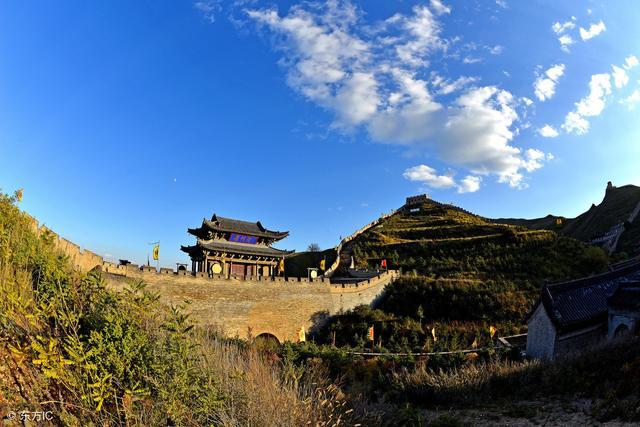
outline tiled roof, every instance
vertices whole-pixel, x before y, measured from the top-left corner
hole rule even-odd
[[[252,222],[221,217],[214,214],[210,220],[204,219],[200,228],[194,229],[188,229],[189,233],[201,238],[205,238],[209,230],[243,234],[247,235],[264,237],[276,240],[280,240],[288,236],[288,231],[275,231],[267,229],[259,222]]]
[[[547,313],[558,330],[566,332],[597,324],[606,318],[607,310],[607,301],[615,292],[621,282],[633,279],[640,278],[640,261],[607,273],[563,283],[545,285],[542,290],[540,301],[544,306]]]
[[[210,241],[212,242],[198,242],[198,244],[194,246],[182,246],[181,250],[190,254],[199,252],[203,249],[205,250],[252,255],[258,256],[275,257],[282,257],[294,252],[292,251],[287,251],[261,245],[236,243],[232,242]]]

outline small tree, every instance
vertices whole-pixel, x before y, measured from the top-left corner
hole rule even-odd
[[[320,250],[320,248],[318,244],[316,243],[312,243],[307,247],[307,251],[310,252],[319,252]]]

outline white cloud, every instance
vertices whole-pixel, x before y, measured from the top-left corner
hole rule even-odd
[[[573,19],[564,23],[556,22],[552,25],[552,30],[558,35],[562,34],[567,30],[569,30],[575,28],[575,19]]]
[[[406,169],[403,175],[404,178],[414,182],[418,182],[429,188],[436,189],[445,189],[456,188],[458,193],[469,193],[478,191],[480,189],[482,178],[478,176],[470,175],[465,176],[458,184],[452,174],[446,175],[439,175],[435,169],[426,165],[422,164]]]
[[[597,36],[606,30],[606,27],[603,21],[598,22],[600,23],[595,24],[591,24],[588,30],[581,27],[579,30],[580,35],[583,41],[585,41]]]
[[[439,0],[430,0],[430,3],[431,7],[437,15],[448,14],[452,11],[450,7],[445,5]]]
[[[457,189],[458,193],[469,193],[476,192],[480,189],[482,178],[478,176],[468,175],[460,181]]]
[[[588,96],[580,101],[576,105],[577,109],[576,110],[581,116],[597,116],[601,114],[606,104],[606,96],[611,94],[611,76],[605,73],[593,75],[589,84],[590,92]]]
[[[439,153],[442,159],[453,164],[463,165],[476,174],[494,174],[498,176],[498,181],[514,187],[520,187],[523,177],[519,170],[524,167],[524,161],[520,149],[509,144],[515,135],[511,125],[519,118],[516,112],[516,102],[510,93],[492,86],[473,88],[461,95],[449,109],[449,115],[444,128],[437,136]]]
[[[349,28],[355,18],[349,13],[339,13],[336,3],[328,6],[325,14],[319,17],[299,7],[294,7],[286,17],[280,17],[275,9],[250,10],[246,13],[257,22],[284,36],[285,40],[280,47],[286,51],[288,63],[287,82],[296,90],[310,100],[340,113],[337,123],[344,126],[360,124],[376,108],[379,101],[375,89],[376,84],[371,73],[361,72],[368,60],[370,46],[355,35],[349,34]]]
[[[441,27],[437,17],[427,6],[415,6],[409,14],[397,14],[372,26],[361,24],[361,13],[347,0],[332,0],[322,3],[303,2],[282,15],[275,9],[251,9],[246,12],[249,18],[276,36],[273,47],[282,55],[280,63],[287,73],[287,84],[306,99],[326,109],[334,115],[333,129],[343,132],[364,128],[372,141],[403,146],[410,154],[428,153],[453,166],[467,169],[469,179],[454,183],[467,192],[478,186],[480,176],[495,175],[498,180],[517,188],[523,187],[524,173],[533,169],[525,151],[511,144],[517,133],[518,109],[526,106],[525,100],[495,86],[472,86],[480,80],[473,76],[450,77],[427,72],[431,57],[446,50],[455,40],[441,39]],[[442,186],[455,181],[452,177],[423,169],[404,172],[405,174],[421,172],[425,182]],[[558,79],[562,73],[549,69],[546,78]],[[436,10],[433,2],[430,7]]]
[[[482,59],[475,57],[469,56],[467,56],[463,58],[463,63],[466,64],[472,64],[482,62]]]
[[[504,46],[500,45],[494,45],[496,46],[488,47],[489,52],[493,55],[499,55],[503,52],[504,48]]]
[[[635,89],[629,96],[619,101],[621,105],[625,105],[629,110],[634,110],[636,105],[640,102],[640,91],[639,89]]]
[[[589,129],[590,125],[588,121],[578,113],[571,111],[573,112],[569,112],[565,118],[565,121],[562,127],[566,132],[571,133],[575,133],[579,135],[582,135],[587,133]]]
[[[546,125],[539,129],[538,128],[538,133],[543,137],[550,138],[554,138],[560,135],[559,134],[558,132],[555,128],[550,125],[546,124]]]
[[[446,80],[435,73],[432,73],[433,79],[432,77],[431,83],[436,91],[435,93],[439,95],[445,95],[456,92],[469,85],[478,81],[480,78],[473,77],[469,77],[463,76],[453,81]]]
[[[221,0],[210,0],[206,1],[199,1],[195,2],[194,7],[202,13],[205,19],[211,23],[214,23],[216,18],[216,14],[222,11]]]
[[[548,69],[542,76],[538,76],[534,83],[534,89],[536,97],[541,101],[549,100],[555,93],[556,85],[560,77],[564,74],[565,68],[564,64],[557,64]]]
[[[575,104],[576,108],[574,111],[568,113],[562,128],[567,132],[573,132],[579,135],[587,133],[589,129],[589,122],[584,117],[591,117],[600,115],[606,105],[606,97],[611,94],[612,89],[611,82],[611,77],[608,73],[592,75],[589,85],[590,89],[590,94]]]
[[[374,76],[370,73],[356,72],[351,75],[337,91],[335,96],[332,101],[334,109],[338,112],[341,123],[347,126],[357,125],[371,118],[377,112],[377,107],[380,102],[377,90],[377,83]]]
[[[525,151],[525,159],[523,163],[523,167],[529,172],[542,168],[545,161],[553,159],[553,155],[547,155],[540,150],[530,148]]]
[[[575,22],[576,18],[572,16],[571,20],[564,22],[565,23],[556,22],[552,25],[552,29],[557,36],[561,46],[561,49],[566,52],[569,52],[569,47],[576,42],[574,40],[569,34],[564,34],[569,30],[574,29],[576,25]]]
[[[599,116],[606,106],[607,99],[612,93],[613,87],[619,89],[627,85],[629,81],[629,77],[627,71],[639,65],[639,61],[634,55],[625,58],[625,62],[622,67],[612,65],[612,74],[605,73],[592,75],[589,84],[589,93],[586,97],[575,103],[575,110],[568,113],[565,118],[565,121],[562,127],[566,132],[571,132],[581,135],[587,133],[590,125],[587,117]],[[636,94],[637,89],[633,94],[618,102],[632,109],[640,95]]]
[[[428,65],[425,56],[432,50],[443,48],[444,44],[440,37],[441,28],[437,20],[429,9],[425,6],[415,6],[413,9],[413,15],[408,17],[403,15],[397,14],[386,21],[392,24],[398,22],[404,31],[404,42],[395,46],[398,59],[408,66],[415,67]]]
[[[629,70],[639,65],[640,63],[637,57],[633,55],[629,56],[630,57],[625,58],[625,64],[622,66],[627,70]]]
[[[440,189],[445,189],[453,187],[456,185],[455,181],[452,176],[444,175],[438,175],[435,169],[426,165],[423,164],[406,169],[403,175],[405,178],[411,181],[419,182],[431,188]]]
[[[565,34],[565,35],[560,36],[558,39],[561,45],[561,49],[566,52],[569,52],[569,46],[570,46],[575,43],[575,42],[571,36]]]
[[[620,88],[627,85],[629,80],[629,78],[625,70],[622,68],[612,65],[612,77],[613,77],[616,88]]]

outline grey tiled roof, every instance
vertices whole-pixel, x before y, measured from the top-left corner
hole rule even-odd
[[[621,282],[631,279],[640,278],[640,261],[623,268],[599,275],[567,282],[547,285],[543,287],[540,300],[557,329],[565,332],[596,324],[606,318],[607,310],[607,301],[614,293]]]
[[[288,231],[275,231],[264,228],[260,222],[252,222],[221,217],[214,214],[210,220],[204,219],[200,228],[194,229],[188,229],[188,232],[202,238],[206,238],[207,230],[219,231],[264,237],[276,240],[280,240],[288,236]]]
[[[281,250],[267,246],[252,244],[246,244],[230,242],[210,241],[212,242],[198,242],[198,244],[194,246],[182,246],[182,250],[190,254],[196,252],[201,251],[202,249],[206,250],[223,252],[236,253],[259,256],[274,257],[282,257],[292,253],[294,251]]]

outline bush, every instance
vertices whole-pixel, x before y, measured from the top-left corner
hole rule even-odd
[[[99,271],[83,274],[73,270],[65,257],[55,250],[51,236],[36,230],[33,221],[15,207],[15,198],[0,194],[0,409],[51,411],[59,425],[176,425],[195,426],[216,424],[269,426],[274,425],[337,425],[356,422],[340,389],[329,381],[321,366],[296,367],[273,360],[246,344],[224,340],[209,331],[195,328],[183,307],[166,307],[140,283],[132,283],[119,292],[107,289]]]

